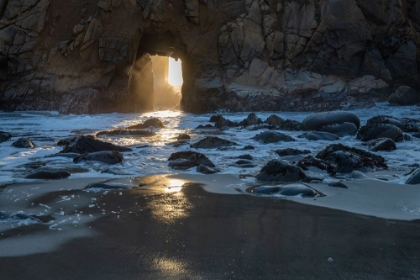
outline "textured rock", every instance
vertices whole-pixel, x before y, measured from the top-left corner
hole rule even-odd
[[[297,141],[292,137],[290,136],[279,132],[269,131],[264,131],[266,132],[261,132],[261,133],[253,137],[254,140],[261,142],[265,144],[281,142],[290,142]]]
[[[125,147],[119,146],[109,143],[98,140],[91,136],[80,136],[76,138],[59,153],[77,153],[81,154],[97,152],[104,151],[120,151],[118,152],[132,151],[132,149]]]
[[[235,111],[280,110],[332,110],[347,107],[373,106],[374,101],[385,101],[395,84],[408,86],[420,91],[419,61],[420,8],[416,1],[373,0],[369,1],[343,0],[296,0],[280,1],[240,0],[218,1],[194,0],[98,0],[76,1],[32,0],[26,1],[10,0],[0,2],[0,110],[59,110],[66,113],[130,112],[153,109],[153,77],[151,55],[169,55],[183,60],[182,108],[193,113],[223,109]]]
[[[292,165],[286,162],[279,160],[271,160],[265,165],[257,175],[256,178],[261,181],[273,181],[286,182],[284,183],[291,182],[296,182],[302,180],[306,178],[306,176],[300,167]]]
[[[399,142],[403,141],[403,134],[402,130],[398,127],[394,125],[390,124],[376,123],[378,124],[372,123],[370,123],[360,128],[357,135],[357,139],[359,139],[365,142],[371,140],[383,138],[387,138],[391,139],[395,142]]]
[[[10,133],[6,132],[0,131],[0,143],[10,140],[12,136]]]
[[[30,139],[26,138],[19,138],[18,140],[12,143],[12,146],[18,148],[35,148],[35,145]]]
[[[165,128],[165,127],[161,121],[157,118],[153,118],[146,120],[144,123],[130,126],[126,129],[140,129],[152,127],[157,128]]]
[[[333,111],[329,112],[318,113],[310,115],[303,120],[301,126],[302,130],[324,131],[328,132],[335,129],[333,127],[339,132],[342,132],[343,129],[347,129],[345,125],[342,129],[336,127],[339,126],[344,125],[348,123],[353,124],[356,128],[356,132],[360,125],[360,120],[357,115],[351,112],[341,111]]]
[[[100,152],[86,153],[81,155],[74,158],[73,161],[74,163],[78,163],[86,161],[93,161],[105,163],[109,164],[113,164],[122,163],[124,159],[122,155],[117,151],[98,151]]]
[[[201,165],[213,168],[216,166],[203,154],[190,151],[184,151],[182,152],[172,153],[168,160],[169,161],[170,161],[168,165],[172,168],[175,169],[182,170],[186,170],[192,167],[197,167]]]
[[[389,103],[397,105],[414,105],[420,103],[420,95],[417,91],[412,88],[408,86],[402,86],[398,88],[397,87],[396,91],[389,96],[388,101]]]
[[[228,147],[236,145],[236,143],[231,141],[219,138],[220,137],[209,136],[189,146],[192,148],[199,149],[197,148],[208,149],[224,147]]]

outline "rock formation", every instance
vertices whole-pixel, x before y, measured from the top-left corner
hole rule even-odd
[[[59,110],[66,113],[128,112],[151,109],[153,105],[153,76],[150,56],[158,54],[182,59],[183,65],[182,109],[192,112],[203,112],[223,108],[231,110],[327,110],[356,106],[368,106],[377,100],[386,100],[392,91],[402,85],[420,90],[419,62],[420,30],[420,2],[413,0],[227,0],[97,0],[75,1],[47,0],[0,0],[0,110]]]

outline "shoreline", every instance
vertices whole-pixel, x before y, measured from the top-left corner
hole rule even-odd
[[[23,239],[32,240],[45,247],[49,242],[60,241],[51,251],[34,253],[18,256],[0,257],[0,279],[207,279],[389,279],[395,277],[402,279],[418,279],[420,275],[417,263],[420,256],[420,221],[389,220],[285,200],[247,195],[234,189],[239,195],[212,193],[203,189],[203,184],[189,182],[179,188],[179,181],[173,186],[171,180],[187,180],[180,175],[150,178],[151,185],[123,191],[114,191],[86,194],[97,197],[97,204],[104,205],[106,212],[102,216],[99,210],[80,203],[78,209],[88,215],[91,210],[94,218],[78,225],[79,232],[69,227],[59,231],[40,229],[40,225],[14,229],[15,236],[0,236],[0,245],[5,242],[24,245]],[[44,243],[40,243],[38,236],[44,236]],[[207,181],[214,182],[212,177],[206,177]],[[65,240],[65,234],[74,236]]]

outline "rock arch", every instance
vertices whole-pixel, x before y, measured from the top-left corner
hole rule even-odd
[[[0,0],[0,110],[58,110],[69,113],[129,112],[151,108],[146,89],[139,95],[132,90],[132,81],[139,62],[145,53],[170,55],[182,59],[184,82],[182,89],[182,109],[197,113],[219,109],[240,110],[322,110],[341,108],[344,103],[367,107],[374,101],[386,98],[395,86],[404,84],[420,90],[420,51],[420,4],[413,0],[396,1],[388,0],[359,1],[353,0],[223,0],[98,0],[76,1],[46,0]],[[137,81],[147,83],[147,77]]]

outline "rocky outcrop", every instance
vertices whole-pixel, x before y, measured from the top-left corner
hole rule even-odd
[[[368,1],[346,0],[267,0],[231,0],[225,1],[205,0],[98,0],[76,1],[42,0],[0,0],[0,110],[59,110],[65,113],[128,112],[153,108],[153,76],[151,55],[159,54],[182,59],[183,65],[182,109],[192,112],[204,112],[222,108],[232,110],[329,110],[373,105],[373,101],[384,100],[400,85],[409,86],[418,92],[420,88],[419,62],[420,30],[420,7],[416,0],[376,0]]]

